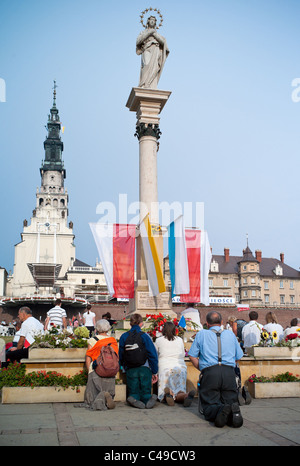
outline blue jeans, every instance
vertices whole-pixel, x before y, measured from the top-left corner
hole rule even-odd
[[[126,371],[126,375],[128,395],[133,397],[137,400],[139,400],[146,404],[149,399],[151,398],[152,394],[152,373],[149,367],[141,366],[140,367],[128,369]]]

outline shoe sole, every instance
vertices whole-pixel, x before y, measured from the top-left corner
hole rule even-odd
[[[175,404],[175,402],[173,398],[170,394],[167,394],[165,400],[166,398],[166,404],[167,402],[168,406],[174,406]]]
[[[231,406],[232,416],[232,426],[235,428],[240,428],[243,424],[243,419],[241,414],[240,409],[238,405],[233,405]]]
[[[230,415],[231,413],[231,406],[229,405],[225,405],[222,410],[217,416],[215,420],[215,426],[219,428],[220,428],[224,427],[227,423]]]
[[[115,404],[114,400],[113,400],[111,395],[107,392],[105,394],[105,399],[106,405],[108,409],[114,409],[116,405]]]

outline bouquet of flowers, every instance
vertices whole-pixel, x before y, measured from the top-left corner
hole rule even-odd
[[[279,346],[291,347],[295,347],[300,346],[300,337],[299,333],[293,333],[288,335],[283,339],[282,339],[278,345]]]
[[[260,341],[259,346],[267,347],[271,346],[275,346],[279,341],[279,336],[277,331],[274,331],[270,333],[266,330],[263,328],[262,327],[261,333],[261,337]]]
[[[151,337],[154,342],[158,337],[162,336],[162,332],[164,324],[164,323],[168,321],[172,321],[176,327],[176,335],[182,337],[184,332],[184,330],[180,327],[178,327],[178,319],[176,318],[173,319],[167,315],[164,315],[161,313],[157,314],[147,314],[146,317],[146,322],[150,323],[149,328],[148,326],[147,332]]]

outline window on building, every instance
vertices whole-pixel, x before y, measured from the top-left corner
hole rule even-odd
[[[82,284],[85,284],[86,282],[85,278],[84,280],[83,278],[81,281]]]
[[[283,289],[284,288],[284,284],[283,280],[280,280],[280,289]]]
[[[290,295],[290,303],[293,304],[295,303],[295,296],[294,295]]]
[[[245,264],[243,267],[244,272],[245,271],[247,270],[247,266]]]
[[[95,279],[95,284],[98,284],[99,282],[99,280],[97,279]]]
[[[239,285],[239,280],[235,280],[235,287],[237,287],[238,289]]]
[[[213,287],[213,279],[209,279],[209,287]]]
[[[252,277],[251,279],[251,283],[254,284],[255,284],[255,278]]]
[[[280,304],[285,304],[285,295],[280,295]]]
[[[247,284],[247,278],[244,278],[243,281],[244,284]]]
[[[293,281],[290,281],[290,289],[294,289],[294,285]]]
[[[252,297],[255,297],[256,295],[256,291],[254,290],[252,290]]]
[[[264,300],[267,305],[270,301],[270,295],[269,294],[265,294],[264,296]]]
[[[236,303],[239,303],[240,299],[240,295],[238,294],[235,295]]]
[[[224,279],[223,282],[223,286],[226,287],[228,286],[228,279]]]
[[[246,290],[245,289],[243,293],[244,297],[247,297],[248,295],[248,291]]]
[[[267,290],[269,289],[269,282],[268,281],[264,281],[264,289]]]

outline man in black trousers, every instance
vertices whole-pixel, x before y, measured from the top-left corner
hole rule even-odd
[[[226,424],[236,427],[242,427],[243,421],[238,402],[238,394],[235,371],[236,361],[242,358],[243,354],[236,337],[232,331],[228,330],[222,330],[222,317],[217,311],[212,311],[207,314],[206,319],[208,329],[201,330],[197,334],[189,352],[189,356],[192,363],[195,367],[201,371],[200,382],[200,398],[204,415],[206,420],[214,422],[216,427],[222,427]]]

